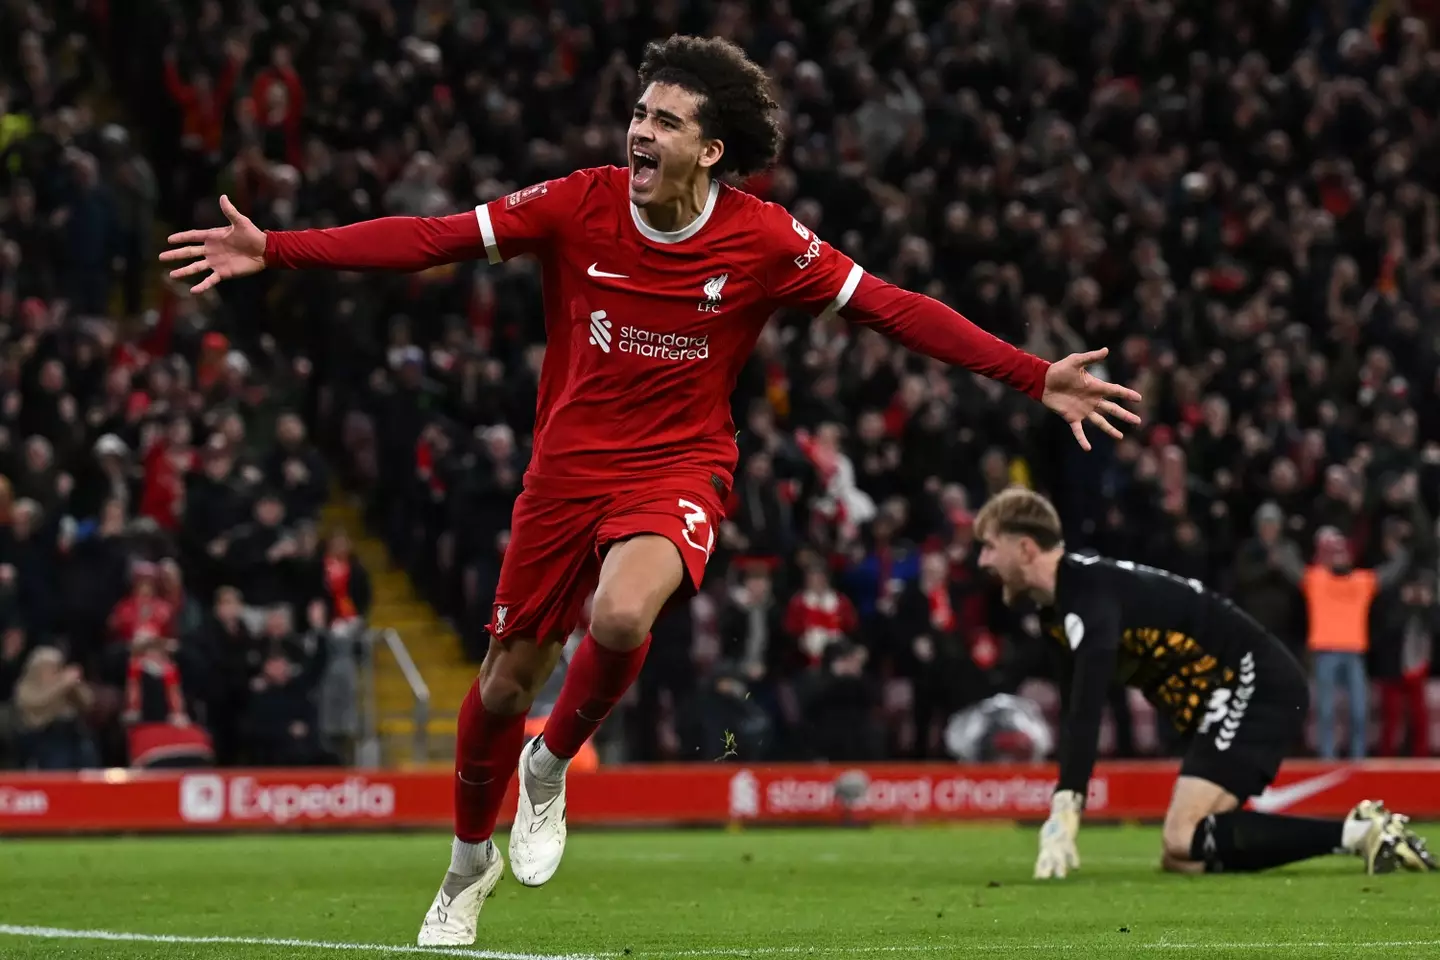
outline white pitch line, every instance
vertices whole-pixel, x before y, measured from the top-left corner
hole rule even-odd
[[[473,960],[599,960],[592,954],[536,954],[460,948],[444,948],[383,944],[373,944],[262,937],[200,936],[144,934],[92,929],[70,929],[41,926],[27,926],[0,924],[0,936],[9,936],[48,939],[68,939],[147,943],[241,945],[400,954],[416,954],[463,957]]]
[[[461,948],[444,948],[259,937],[158,935],[109,931],[0,924],[0,936],[199,945],[240,945],[459,957],[475,960],[605,960],[621,957],[711,958],[779,956],[860,957],[878,955],[955,953],[994,953],[1020,951],[1054,951],[1076,949],[1076,943],[960,943],[838,947],[808,946],[705,948],[657,951],[643,948],[623,955],[613,952],[558,954],[536,954]],[[1123,942],[1127,951],[1300,950],[1327,948],[1367,950],[1440,946],[1440,940],[1404,940],[1348,942],[1319,941],[1243,942],[1214,942],[1128,941]]]

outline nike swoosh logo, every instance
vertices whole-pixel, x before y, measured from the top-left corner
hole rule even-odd
[[[558,799],[558,795],[542,804],[534,804],[532,801],[532,810],[535,815],[541,817],[545,816],[549,809],[554,803]]]
[[[546,820],[544,818],[531,823],[529,827],[529,833],[534,834],[544,827]]]
[[[1303,780],[1277,788],[1268,788],[1261,794],[1250,802],[1255,811],[1265,813],[1280,812],[1336,786],[1348,779],[1350,773],[1345,770],[1336,770],[1325,774]]]
[[[624,275],[602,271],[598,269],[598,262],[591,264],[587,271],[589,277],[604,278],[629,279],[628,275]]]

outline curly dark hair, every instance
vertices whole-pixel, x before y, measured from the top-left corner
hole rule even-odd
[[[775,161],[781,141],[780,128],[774,113],[778,105],[769,93],[769,79],[761,66],[750,60],[739,46],[725,39],[678,35],[648,44],[638,75],[643,88],[655,83],[671,84],[693,92],[700,100],[698,120],[704,137],[724,142],[724,153],[711,172],[717,177],[732,173],[744,176],[763,171]]]

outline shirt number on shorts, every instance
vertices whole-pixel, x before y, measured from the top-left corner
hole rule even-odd
[[[710,524],[704,508],[685,499],[680,498],[677,505],[686,512],[683,517],[685,527],[683,535],[687,544],[703,553],[708,557],[713,548],[714,538],[714,531]],[[702,526],[706,528],[706,541],[703,547],[697,540],[697,529]]]

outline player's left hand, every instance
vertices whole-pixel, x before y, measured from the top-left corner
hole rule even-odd
[[[1056,792],[1053,796],[1050,816],[1042,827],[1040,835],[1039,851],[1034,874],[1035,879],[1065,878],[1069,870],[1078,868],[1080,863],[1076,841],[1084,801],[1077,792],[1067,790]]]
[[[1087,367],[1104,359],[1108,354],[1108,347],[1084,353],[1072,354],[1052,364],[1047,371],[1042,401],[1047,407],[1058,414],[1069,424],[1080,446],[1087,451],[1092,449],[1083,429],[1087,420],[1117,440],[1122,437],[1121,431],[1107,418],[1112,417],[1131,424],[1140,424],[1140,416],[1120,406],[1117,400],[1139,402],[1142,396],[1134,390],[1096,378],[1087,371]]]

